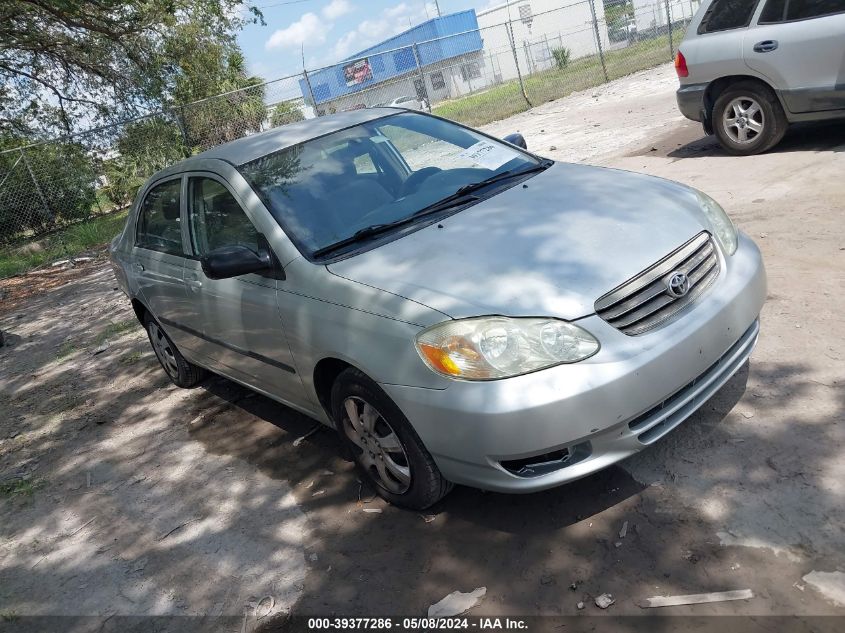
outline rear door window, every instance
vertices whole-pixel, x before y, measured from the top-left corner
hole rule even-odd
[[[768,24],[809,19],[845,12],[845,0],[768,0],[761,14],[759,24]]]
[[[714,0],[706,12],[698,29],[699,34],[721,31],[745,27],[749,25],[757,4],[759,0]]]
[[[184,252],[182,238],[180,212],[181,178],[177,178],[165,182],[154,187],[148,192],[140,208],[136,234],[136,246],[169,254],[182,256]]]

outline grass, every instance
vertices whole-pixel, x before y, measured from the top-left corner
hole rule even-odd
[[[36,491],[44,486],[44,482],[40,480],[25,480],[19,479],[17,480],[0,483],[0,496],[12,498],[28,498],[33,496]]]
[[[134,329],[137,327],[137,320],[127,319],[127,320],[110,323],[107,327],[96,336],[94,340],[94,345],[98,346],[108,339],[112,337]]]
[[[0,610],[0,618],[3,622],[12,623],[17,621],[20,617],[15,611],[11,610]]]
[[[432,113],[470,125],[477,126],[500,120],[530,109],[522,95],[518,80],[511,80],[479,93],[444,103],[433,108]],[[533,107],[563,97],[573,92],[590,88],[606,83],[599,56],[593,55],[570,61],[564,69],[554,68],[524,77],[525,91]],[[647,69],[670,61],[668,35],[642,41],[622,49],[606,52],[605,57],[608,79],[613,80],[641,70]]]
[[[75,343],[68,341],[62,344],[58,350],[56,358],[60,361],[65,359],[69,357],[75,353],[80,349]]]
[[[0,247],[0,279],[19,274],[57,260],[75,256],[91,249],[105,245],[122,230],[125,223],[127,211],[94,217],[87,221],[67,227],[39,240],[25,244]]]
[[[137,362],[142,358],[140,352],[132,352],[125,355],[120,358],[119,362],[125,365],[129,365],[133,364]]]

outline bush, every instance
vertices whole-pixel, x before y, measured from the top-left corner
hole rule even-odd
[[[556,64],[557,68],[562,70],[568,66],[570,59],[571,53],[570,49],[563,47],[553,49],[552,53]]]
[[[95,202],[95,181],[94,160],[78,143],[52,143],[33,147],[23,150],[25,158],[21,158],[21,152],[12,151],[0,155],[0,242],[10,241],[27,232],[39,233],[65,222],[88,217]],[[5,143],[8,139],[0,139],[0,149]]]
[[[278,104],[274,109],[271,116],[271,126],[275,127],[304,120],[305,118],[300,108],[290,101],[286,101]]]

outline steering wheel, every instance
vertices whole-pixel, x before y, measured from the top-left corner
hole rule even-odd
[[[442,171],[440,168],[431,166],[432,167],[426,167],[411,174],[403,183],[400,193],[400,197],[403,197],[413,192],[426,180],[435,174]]]

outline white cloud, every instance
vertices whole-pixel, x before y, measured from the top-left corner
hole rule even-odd
[[[385,9],[377,16],[363,21],[354,29],[341,36],[331,50],[331,59],[326,61],[334,62],[345,58],[357,51],[362,50],[401,32],[435,15],[433,11],[426,15],[426,7],[422,4],[410,6],[405,1]]]
[[[327,19],[332,20],[336,19],[353,11],[354,9],[353,5],[347,0],[333,0],[321,10],[322,15]]]
[[[321,44],[325,42],[327,33],[333,25],[324,23],[316,14],[309,12],[302,15],[298,21],[291,24],[287,28],[276,30],[265,43],[265,49],[284,48],[297,48],[306,43],[310,45]]]

